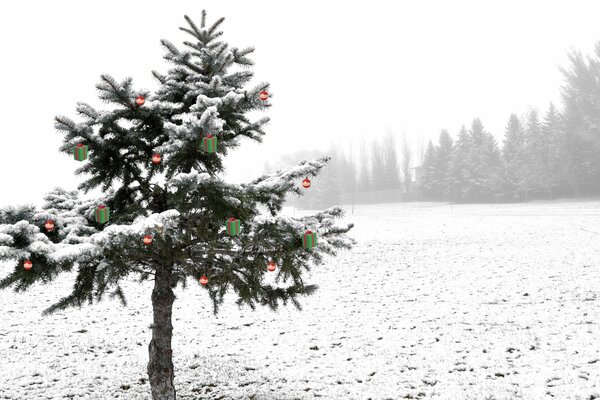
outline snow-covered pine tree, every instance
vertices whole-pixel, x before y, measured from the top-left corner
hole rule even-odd
[[[467,196],[466,200],[475,202],[488,201],[494,199],[499,187],[500,177],[500,153],[496,141],[490,133],[486,132],[480,119],[475,117],[469,132],[470,142],[467,163],[469,167],[469,177],[467,187]]]
[[[58,189],[49,194],[41,211],[27,206],[9,208],[0,213],[0,260],[13,260],[14,268],[0,283],[1,288],[27,289],[35,282],[49,282],[61,272],[74,271],[76,276],[72,292],[47,309],[47,313],[100,300],[107,294],[126,301],[120,284],[128,275],[137,274],[141,281],[153,278],[154,286],[151,296],[153,319],[148,369],[152,400],[176,399],[171,342],[174,289],[205,274],[208,278],[207,289],[216,313],[226,293],[233,291],[238,295],[238,305],[265,305],[274,309],[289,302],[300,308],[299,296],[312,294],[317,287],[304,281],[304,273],[312,263],[321,264],[325,255],[335,255],[337,249],[350,248],[354,241],[346,235],[352,225],[336,226],[333,221],[342,215],[342,210],[336,207],[302,218],[292,218],[279,215],[286,193],[302,194],[301,179],[317,175],[328,159],[301,162],[298,166],[262,176],[247,184],[236,185],[224,182],[219,176],[223,169],[223,158],[245,138],[261,142],[267,117],[252,121],[246,114],[252,111],[268,109],[270,102],[259,100],[259,92],[269,90],[268,82],[245,88],[253,75],[250,69],[252,48],[238,49],[220,40],[223,17],[208,27],[204,10],[199,27],[186,15],[188,26],[181,29],[191,36],[183,51],[165,39],[166,59],[175,65],[165,75],[153,72],[160,85],[155,92],[134,89],[130,77],[120,82],[105,74],[97,86],[101,99],[115,107],[104,112],[84,103],[78,103],[77,112],[84,120],[78,123],[64,116],[56,117],[56,128],[64,134],[63,152],[72,155],[76,144],[89,145],[90,156],[76,172],[91,176],[78,187],[83,192],[100,187],[106,194],[97,200],[80,200],[78,193]],[[302,234],[308,229],[318,232],[318,246],[308,250],[303,247]],[[94,221],[94,212],[100,203],[110,208],[110,220],[102,225]],[[226,219],[235,216],[242,224],[238,236],[228,236],[225,230]],[[199,146],[208,133],[218,138],[217,152],[202,151]],[[275,285],[265,281],[266,264],[272,260],[278,265]],[[50,232],[43,227],[48,218],[55,222],[55,228]],[[152,244],[148,247],[141,242],[144,235],[152,235]],[[152,164],[151,159],[155,153],[163,157],[159,164]],[[30,260],[34,266],[28,271],[23,268],[24,260]],[[264,206],[268,213],[261,213],[259,206]]]
[[[464,125],[463,125],[460,130],[452,152],[452,158],[448,175],[448,188],[450,201],[464,202],[468,200],[469,190],[469,181],[471,177],[471,172],[472,167],[469,162],[468,157],[471,146],[471,139],[469,133]]]
[[[563,167],[568,173],[570,186],[573,194],[577,196],[588,194],[598,194],[600,189],[600,106],[600,46],[600,42],[596,42],[594,54],[585,57],[580,51],[574,50],[568,54],[570,65],[566,68],[561,68],[565,80],[561,90],[563,105],[563,113],[564,132],[566,139],[564,150],[565,160]]]
[[[544,184],[549,198],[553,199],[557,193],[561,193],[567,185],[568,179],[564,165],[566,161],[566,155],[564,150],[566,146],[566,140],[562,115],[552,102],[550,104],[541,126],[541,135],[543,139],[543,159],[544,172],[543,176],[544,180]]]
[[[523,125],[525,130],[525,148],[527,165],[526,184],[527,189],[526,193],[528,198],[536,197],[540,197],[544,190],[544,172],[543,159],[545,151],[545,146],[544,141],[541,135],[541,126],[538,111],[532,108],[523,117],[524,121]]]
[[[520,200],[525,198],[527,178],[527,161],[525,147],[525,131],[517,115],[513,113],[510,116],[505,129],[505,134],[502,151],[502,155],[504,163],[504,169],[502,189],[502,197],[507,200]]]
[[[424,200],[438,200],[439,188],[436,182],[436,173],[437,151],[436,147],[430,139],[426,148],[423,159],[423,163],[421,167],[421,178],[419,185],[420,194]]]
[[[491,133],[487,132],[486,131],[480,153],[482,157],[485,173],[484,194],[482,198],[487,201],[493,200],[497,201],[500,193],[502,180],[502,167],[501,152],[496,139]]]
[[[424,160],[421,171],[421,177],[420,188],[424,199],[440,201],[448,198],[449,192],[449,176],[451,167],[453,146],[453,141],[446,129],[442,129],[439,138],[439,145],[434,145],[432,141],[429,141],[424,154]]]
[[[341,181],[339,173],[340,161],[340,151],[332,144],[328,151],[330,160],[321,172],[318,178],[312,181],[309,189],[305,190],[306,194],[305,196],[309,202],[302,206],[306,209],[314,209],[318,207],[328,207],[340,204]]]
[[[447,199],[449,190],[448,177],[452,159],[453,141],[450,135],[446,129],[443,129],[440,134],[439,139],[439,143],[436,147],[436,158],[435,173],[436,171],[435,181],[439,186],[439,200]]]

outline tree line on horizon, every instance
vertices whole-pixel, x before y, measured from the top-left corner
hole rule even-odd
[[[304,208],[325,207],[340,203],[344,194],[352,193],[353,202],[368,202],[360,194],[378,192],[369,200],[378,202],[415,200],[465,202],[513,202],[564,197],[596,196],[600,194],[600,41],[593,55],[585,57],[578,51],[569,52],[570,68],[561,68],[565,80],[561,90],[561,109],[551,103],[542,116],[536,109],[531,109],[522,115],[511,114],[507,122],[502,143],[498,142],[492,134],[486,131],[481,120],[475,117],[469,128],[462,126],[454,140],[447,130],[442,130],[436,143],[431,142],[414,150],[406,135],[402,135],[398,153],[394,134],[390,132],[367,145],[364,140],[354,155],[350,143],[348,153],[333,144],[328,151],[302,151],[286,156],[279,160],[280,165],[296,162],[301,159],[328,154],[332,159],[315,184],[298,203]],[[264,167],[268,171],[276,167],[278,163]]]
[[[437,146],[431,140],[426,149],[419,182],[420,198],[424,200],[466,202],[515,201],[527,201],[534,198],[555,198],[559,196],[580,195],[584,178],[576,174],[573,168],[574,163],[568,150],[568,136],[565,129],[561,129],[562,121],[561,113],[551,104],[543,120],[540,120],[537,110],[531,110],[520,118],[514,113],[509,118],[501,148],[493,135],[486,131],[480,119],[474,119],[469,130],[463,125],[458,134],[455,142],[446,130],[442,130]]]
[[[508,119],[501,148],[491,134],[486,132],[480,120],[476,118],[467,130],[463,125],[454,143],[447,131],[442,131],[436,146],[430,141],[425,152],[419,187],[421,200],[468,202],[513,201],[527,201],[533,199],[554,199],[558,197],[570,197],[593,196],[600,194],[600,41],[592,57],[584,57],[578,50],[569,53],[570,69],[561,68],[565,81],[561,91],[562,110],[551,103],[542,118],[537,111],[532,109],[520,118],[514,113]]]

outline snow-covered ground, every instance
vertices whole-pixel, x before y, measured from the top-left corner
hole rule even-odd
[[[357,224],[350,234],[359,241],[356,247],[312,271],[310,282],[321,285],[317,294],[303,299],[303,312],[288,307],[279,311],[239,309],[229,300],[217,317],[213,316],[207,294],[198,284],[178,293],[174,315],[174,347],[178,393],[180,399],[398,399],[407,398],[460,399],[600,399],[600,202],[562,202],[509,205],[464,205],[414,204],[358,206],[346,219]],[[70,288],[72,276],[63,276],[57,281],[22,294],[0,291],[0,399],[148,399],[146,367],[151,318],[150,284],[127,283],[128,309],[110,301],[41,318],[41,311]]]

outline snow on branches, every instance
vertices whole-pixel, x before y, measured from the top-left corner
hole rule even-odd
[[[134,89],[131,77],[120,81],[103,74],[97,86],[100,99],[113,106],[111,110],[97,110],[85,103],[77,103],[77,113],[84,121],[79,123],[62,116],[56,117],[56,129],[65,135],[60,149],[82,162],[76,172],[87,176],[79,188],[86,192],[99,187],[106,194],[97,199],[79,199],[78,193],[57,189],[48,194],[43,208],[23,207],[0,211],[0,259],[16,260],[14,271],[0,282],[0,288],[13,285],[20,291],[38,280],[49,281],[61,272],[76,269],[77,275],[73,292],[50,309],[54,310],[100,298],[107,288],[115,287],[114,295],[125,301],[118,282],[128,274],[137,273],[142,281],[150,275],[171,274],[168,285],[174,287],[192,277],[211,275],[206,287],[216,307],[229,290],[236,292],[241,302],[253,306],[258,303],[276,307],[279,300],[296,302],[296,296],[313,293],[315,287],[303,283],[301,271],[310,269],[310,262],[320,263],[324,255],[334,255],[336,249],[350,248],[354,241],[345,235],[353,225],[334,226],[334,219],[342,217],[342,210],[335,207],[309,217],[293,218],[278,216],[289,192],[303,195],[301,179],[316,176],[331,158],[325,157],[266,175],[246,184],[230,184],[218,177],[224,169],[223,160],[229,150],[239,146],[242,136],[260,142],[269,118],[264,116],[251,121],[248,113],[269,108],[271,95],[259,97],[259,93],[270,89],[266,81],[246,88],[254,74],[248,69],[253,48],[236,49],[219,40],[221,19],[208,28],[203,18],[200,28],[187,19],[189,26],[181,29],[194,37],[194,42],[184,42],[186,49],[182,51],[166,40],[161,41],[167,52],[165,58],[173,64],[166,74],[153,73],[160,84],[155,92]],[[277,286],[263,283],[263,276],[269,273],[266,265],[277,263]],[[303,236],[308,229],[318,234],[319,246],[305,246]],[[239,228],[234,235],[227,223],[232,217]],[[22,264],[26,258],[34,267],[25,269]],[[95,210],[103,210],[102,218],[95,219]],[[260,215],[266,205],[270,215]]]
[[[317,160],[309,161],[303,160],[299,165],[278,171],[272,174],[264,175],[248,184],[241,184],[242,189],[256,197],[258,201],[266,205],[270,210],[272,215],[281,210],[285,197],[288,192],[293,192],[299,195],[304,194],[297,185],[298,180],[310,176],[316,176],[319,172],[327,163],[331,157],[323,157]]]
[[[14,208],[3,211],[0,215],[0,260],[19,260],[33,258],[39,259],[49,267],[60,264],[71,263],[89,258],[98,257],[102,258],[102,254],[112,246],[130,246],[138,243],[141,236],[150,229],[160,226],[164,229],[172,229],[176,225],[179,212],[174,210],[137,217],[132,224],[111,224],[101,231],[94,227],[94,211],[97,205],[110,201],[110,195],[100,199],[88,200],[78,199],[77,192],[56,188],[44,197],[46,201],[41,210],[37,211],[30,207]],[[48,220],[52,220],[56,226],[52,236],[43,232],[40,227]]]

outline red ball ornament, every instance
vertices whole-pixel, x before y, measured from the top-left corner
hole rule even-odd
[[[263,101],[265,101],[269,98],[269,94],[268,92],[263,90],[259,94],[259,99]]]
[[[137,96],[135,100],[136,104],[139,106],[143,105],[145,102],[145,97],[140,95],[141,96]]]
[[[31,270],[33,265],[31,261],[29,260],[25,260],[23,264],[24,269],[27,270]]]
[[[55,226],[55,225],[54,221],[50,220],[47,220],[44,225],[45,229],[49,232],[52,232],[54,230]]]
[[[203,286],[207,285],[207,284],[209,280],[207,276],[206,275],[202,275],[199,280],[200,284],[204,285]]]
[[[161,163],[162,158],[160,154],[153,154],[152,159],[151,159],[153,164],[157,165]]]
[[[143,238],[143,243],[144,245],[148,245],[152,244],[153,240],[153,239],[152,235],[145,235]]]
[[[305,178],[302,182],[302,186],[305,188],[309,188],[311,185],[311,181],[307,178]]]
[[[276,263],[272,261],[270,261],[267,265],[267,267],[268,271],[272,272],[275,271],[276,267]]]

